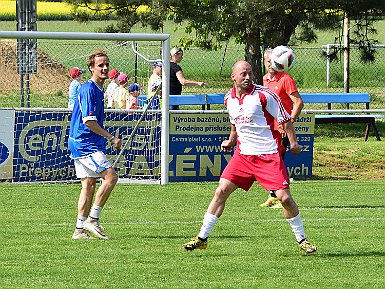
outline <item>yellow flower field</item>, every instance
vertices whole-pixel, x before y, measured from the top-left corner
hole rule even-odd
[[[65,19],[71,19],[71,15],[72,9],[71,5],[64,2],[51,2],[37,1],[37,13],[38,19],[43,20],[48,20],[52,19],[56,20]],[[0,20],[11,20],[15,19],[16,15],[16,0],[0,0]],[[142,5],[136,9],[136,13],[150,13],[150,8],[146,5]],[[85,12],[88,9],[83,8]]]
[[[48,15],[46,16],[53,15],[61,15],[66,16],[70,14],[71,10],[70,6],[66,3],[62,2],[37,2],[37,7],[36,7],[38,16],[39,15]],[[0,13],[0,17],[4,15],[11,15],[16,16],[16,1],[6,0],[0,0],[0,7],[1,5]]]

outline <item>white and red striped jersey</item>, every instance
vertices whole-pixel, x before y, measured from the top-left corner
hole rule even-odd
[[[266,87],[253,84],[248,91],[239,98],[236,95],[235,86],[225,95],[224,102],[228,110],[231,123],[235,125],[237,133],[237,148],[242,155],[252,155],[271,154],[276,153],[278,148],[272,131],[274,124],[274,118],[276,118],[280,124],[290,121],[290,116],[285,109],[282,104],[279,97],[271,90]]]

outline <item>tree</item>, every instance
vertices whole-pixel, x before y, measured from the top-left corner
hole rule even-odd
[[[161,31],[164,21],[172,19],[175,23],[187,23],[186,31],[188,35],[180,40],[180,44],[185,47],[192,45],[207,49],[217,49],[232,38],[245,46],[245,59],[252,65],[258,84],[262,81],[262,51],[264,47],[273,47],[279,45],[294,44],[298,41],[316,41],[316,29],[334,29],[340,27],[345,11],[355,22],[352,43],[359,43],[368,58],[373,55],[372,45],[376,41],[369,36],[375,32],[372,24],[378,15],[384,15],[385,9],[385,0],[355,0],[353,6],[351,0],[277,0],[273,1],[265,0],[151,0],[144,1],[126,0],[107,0],[103,1],[81,0],[67,0],[65,1],[74,4],[74,13],[77,18],[84,21],[97,17],[110,18],[113,14],[118,20],[118,24],[106,27],[105,32],[129,32],[134,25],[138,23]],[[81,8],[88,8],[87,12],[81,12]]]

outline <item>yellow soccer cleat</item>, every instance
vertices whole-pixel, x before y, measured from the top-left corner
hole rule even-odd
[[[305,239],[299,243],[298,246],[301,250],[307,254],[311,254],[315,252],[317,249],[317,247]]]
[[[273,197],[269,196],[267,200],[263,203],[258,206],[263,207],[271,207],[277,204],[278,202],[279,204],[279,201],[277,197]]]
[[[208,245],[207,238],[205,240],[201,239],[198,237],[193,237],[189,242],[182,245],[185,250],[190,251],[197,249],[206,249]]]

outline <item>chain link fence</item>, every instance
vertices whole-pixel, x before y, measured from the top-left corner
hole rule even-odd
[[[37,72],[22,80],[18,72],[17,40],[0,39],[0,62],[3,77],[0,83],[0,106],[5,108],[25,106],[36,107],[67,107],[68,95],[68,88],[71,81],[68,72],[71,67],[75,66],[85,69],[89,52],[101,46],[100,41],[95,43],[80,41],[65,42],[61,41],[39,40],[37,44]],[[204,93],[226,93],[232,85],[230,77],[232,64],[237,60],[244,59],[244,49],[241,45],[237,47],[227,47],[217,51],[203,51],[195,47],[184,51],[184,59],[180,64],[187,79],[203,81],[207,83],[205,87],[190,86],[184,87],[183,93],[187,94]],[[343,60],[343,54],[338,52],[328,57],[325,47],[316,48],[294,47],[297,58],[297,62],[290,72],[296,82],[300,92],[343,92],[344,83]],[[372,98],[371,108],[385,108],[385,64],[382,60],[385,56],[384,46],[376,48],[374,61],[368,63],[363,61],[357,48],[352,47],[351,51],[350,64],[350,92],[368,92]],[[138,70],[137,61],[128,43],[125,49],[131,53],[115,54],[111,57],[111,68],[117,68],[130,76],[130,81],[139,83],[143,90],[143,94],[147,94],[147,80],[151,73],[149,66]],[[150,54],[154,59],[159,58],[160,52],[160,44],[143,42],[137,50]],[[28,101],[28,105],[21,103],[21,96]],[[90,77],[88,71],[84,76],[84,80]],[[29,88],[26,93],[26,84]]]

